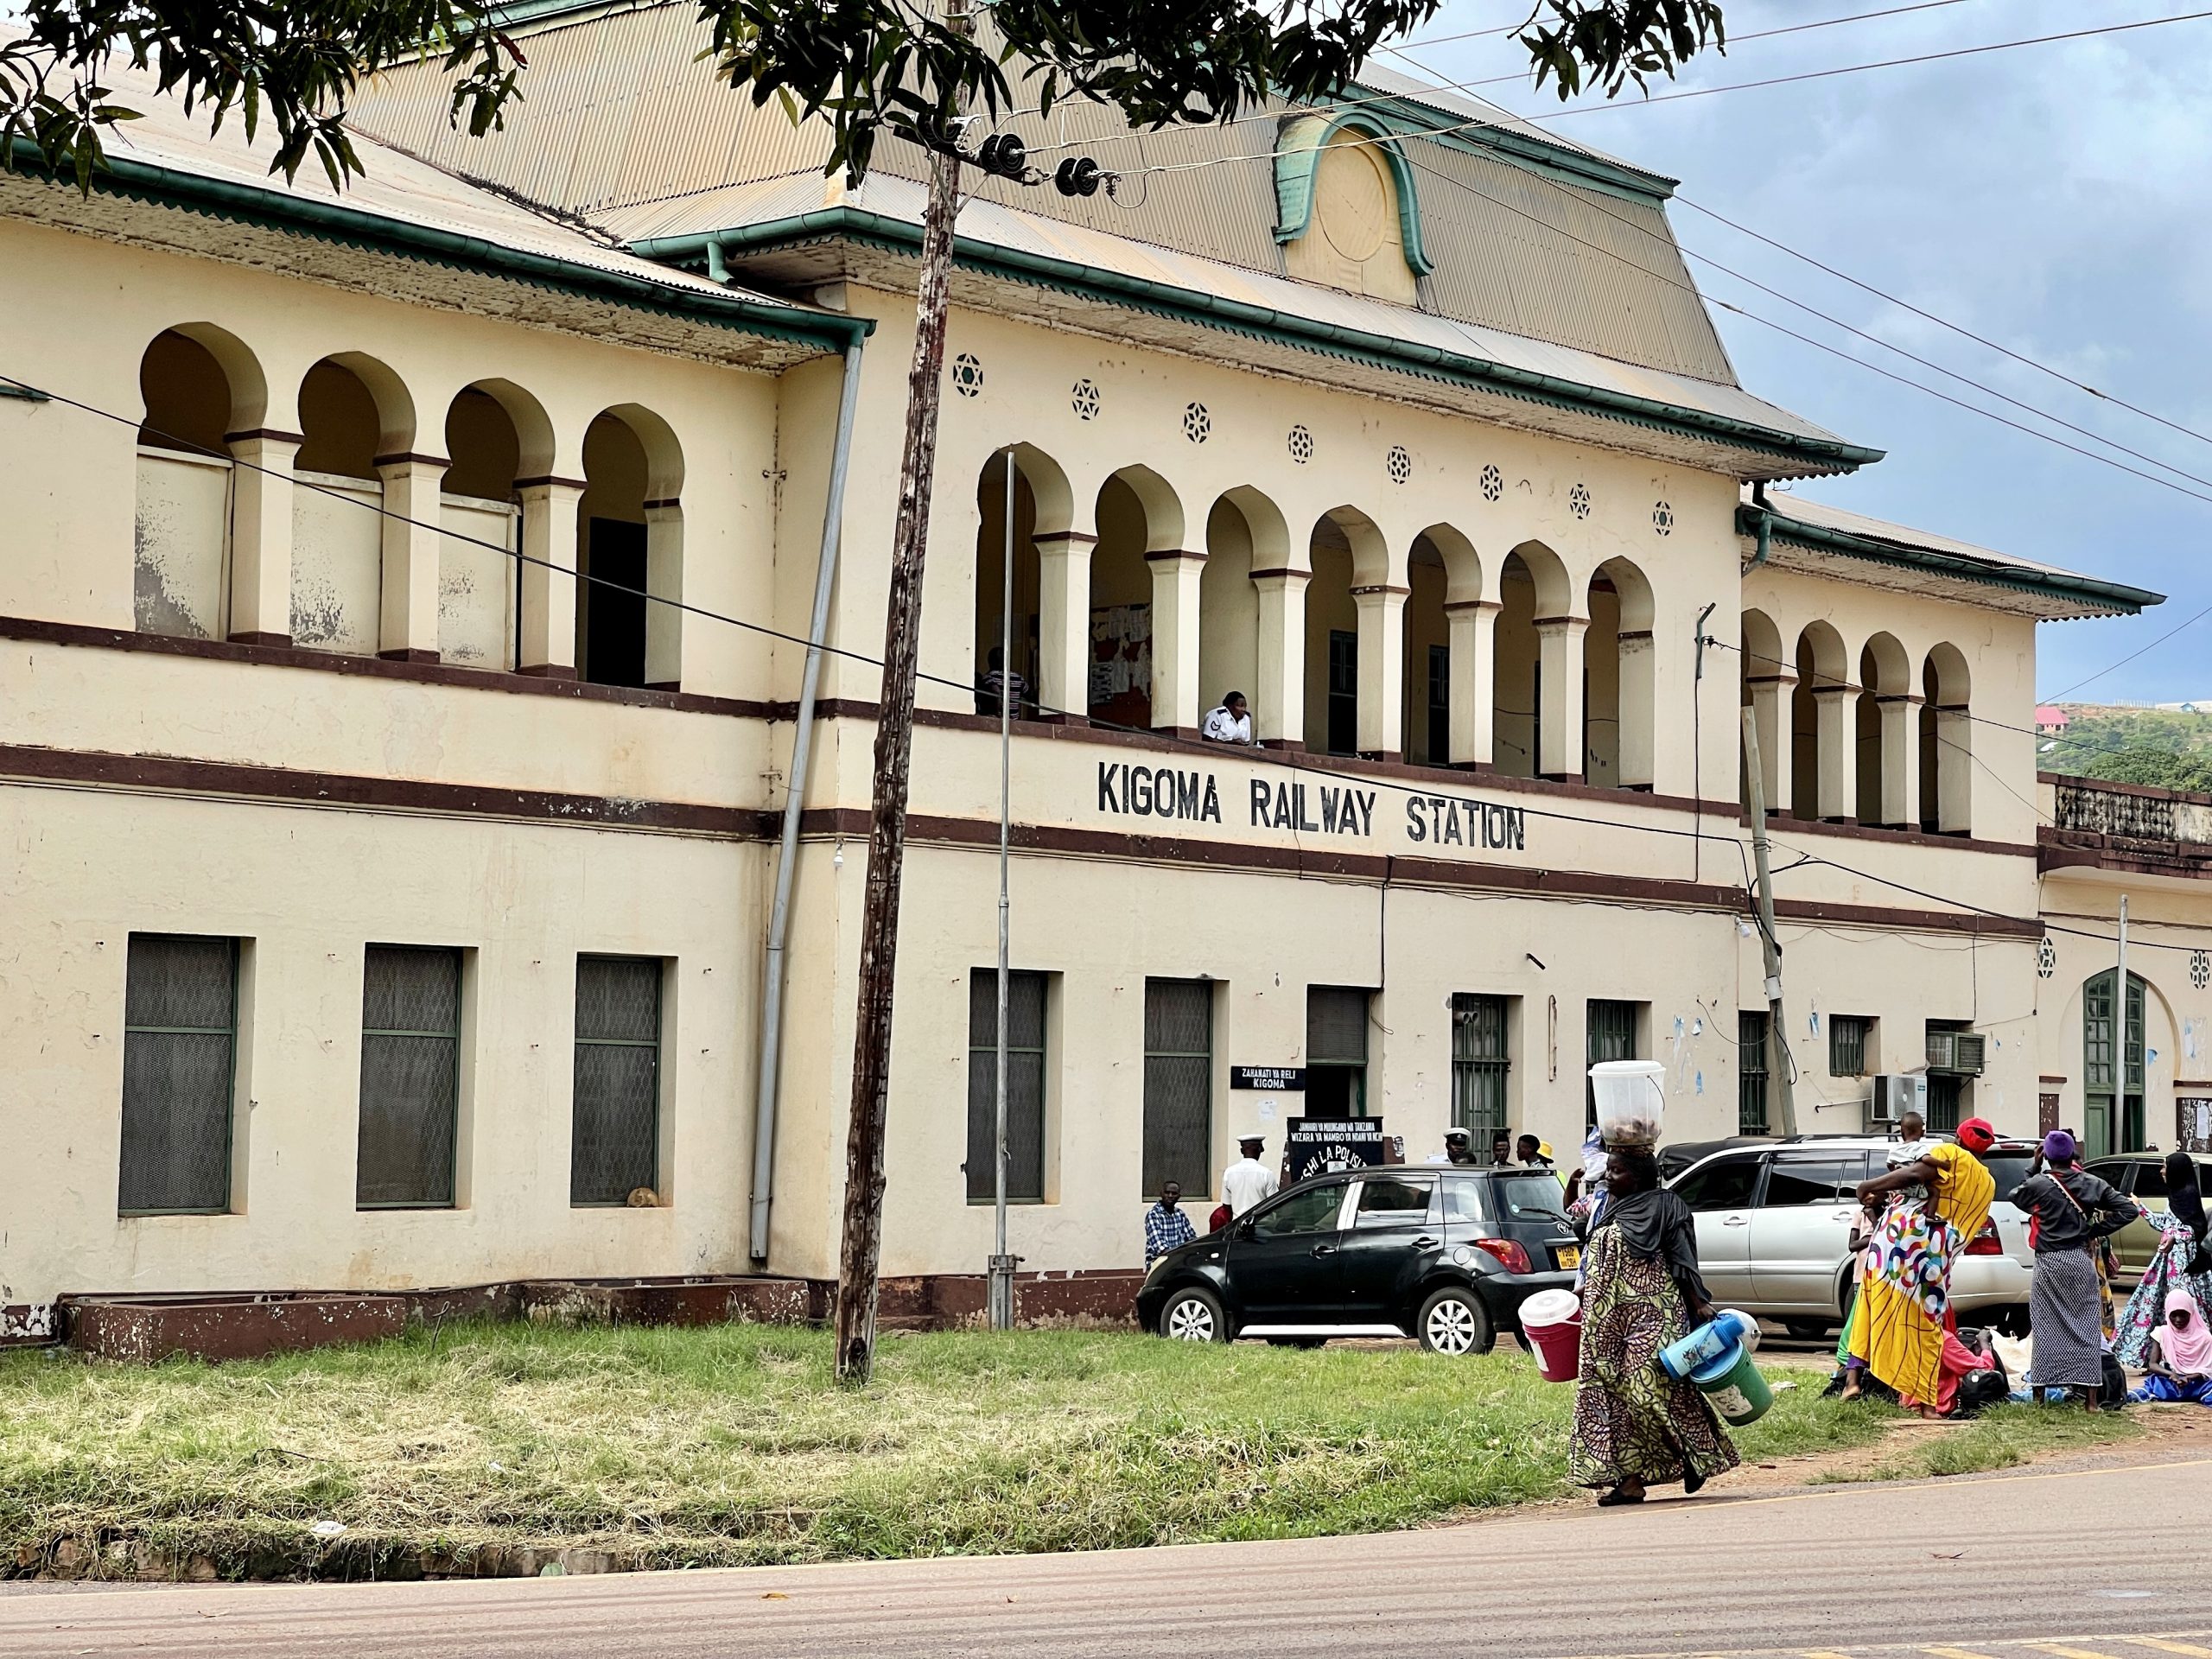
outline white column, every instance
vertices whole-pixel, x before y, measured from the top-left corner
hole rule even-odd
[[[1903,694],[1879,698],[1882,769],[1880,783],[1881,823],[1886,826],[1917,830],[1920,824],[1919,784],[1919,698]]]
[[[1501,606],[1497,601],[1469,601],[1446,604],[1449,658],[1449,761],[1452,766],[1487,768],[1492,764],[1494,747],[1493,651],[1495,626]]]
[[[1358,671],[1357,750],[1362,753],[1395,761],[1403,759],[1403,608],[1410,589],[1402,586],[1379,584],[1351,588],[1357,616]]]
[[[1973,724],[1967,706],[1942,706],[1937,709],[1936,731],[1938,741],[1936,817],[1939,831],[1948,834],[1969,834],[1971,820]]]
[[[1790,715],[1796,677],[1790,673],[1751,676],[1749,685],[1758,731],[1765,801],[1770,813],[1789,811],[1791,799],[1793,734]]]
[[[1623,786],[1649,788],[1655,783],[1655,727],[1656,644],[1651,630],[1618,632],[1616,704],[1618,721],[1617,742],[1618,782]]]
[[[1538,775],[1547,778],[1580,781],[1584,772],[1583,641],[1590,623],[1587,617],[1568,616],[1535,619],[1539,645],[1540,675]]]
[[[258,429],[226,435],[226,443],[233,459],[230,601],[226,638],[240,643],[284,645],[291,641],[292,467],[303,437],[298,434]]]
[[[438,612],[442,479],[450,464],[443,458],[410,454],[378,457],[374,464],[383,484],[383,504],[387,516],[382,521],[379,656],[399,661],[435,662],[439,658]]]
[[[518,672],[554,678],[576,678],[578,510],[587,486],[582,481],[549,476],[517,481],[521,504],[520,633],[517,660]]]
[[[1096,536],[1071,530],[1034,537],[1039,563],[1039,701],[1046,709],[1064,711],[1077,720],[1087,716],[1089,689],[1090,564]]]
[[[1258,741],[1275,747],[1304,747],[1304,696],[1305,591],[1312,572],[1285,568],[1254,572],[1251,578],[1260,595],[1256,681],[1250,702]]]
[[[645,679],[648,688],[671,690],[681,689],[685,613],[671,601],[683,599],[684,522],[680,503],[673,499],[645,502],[644,508],[646,528],[646,586],[650,598],[646,606]]]
[[[1856,691],[1842,685],[1816,685],[1814,690],[1818,775],[1815,780],[1816,816],[1827,821],[1849,821],[1856,817],[1856,726],[1854,717]]]
[[[1152,590],[1151,724],[1157,729],[1196,731],[1199,717],[1199,658],[1201,632],[1201,584],[1206,554],[1197,550],[1166,550],[1147,553]]]

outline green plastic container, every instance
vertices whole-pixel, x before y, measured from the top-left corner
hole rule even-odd
[[[1757,1421],[1772,1407],[1771,1389],[1753,1363],[1750,1351],[1740,1343],[1692,1373],[1690,1380],[1705,1395],[1722,1420],[1733,1427]]]

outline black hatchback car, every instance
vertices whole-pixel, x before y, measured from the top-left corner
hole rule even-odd
[[[1487,1352],[1500,1330],[1517,1330],[1520,1303],[1535,1291],[1573,1285],[1580,1256],[1558,1179],[1548,1173],[1451,1166],[1388,1166],[1319,1176],[1283,1191],[1222,1230],[1158,1257],[1137,1296],[1137,1311],[1145,1330],[1177,1339],[1226,1341],[1246,1337],[1315,1345],[1334,1337],[1414,1335],[1427,1350],[1453,1355]]]

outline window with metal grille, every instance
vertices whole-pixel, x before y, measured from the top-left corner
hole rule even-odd
[[[1829,1027],[1830,1042],[1829,1072],[1836,1077],[1856,1077],[1866,1075],[1868,1039],[1872,1021],[1866,1016],[1832,1015]]]
[[[365,951],[356,1203],[360,1209],[450,1207],[455,1201],[461,952],[455,949],[370,945]]]
[[[1964,1114],[1962,1110],[1969,1079],[1955,1075],[1931,1072],[1928,1076],[1928,1101],[1925,1126],[1929,1132],[1955,1133]],[[1933,1033],[1972,1030],[1971,1021],[1932,1020],[1925,1021],[1925,1032]],[[1924,1039],[1922,1052],[1926,1052]]]
[[[1428,759],[1431,765],[1442,766],[1449,764],[1450,743],[1450,651],[1447,645],[1431,645],[1427,649],[1427,685]]]
[[[1592,999],[1586,1003],[1586,1065],[1605,1061],[1636,1058],[1636,1031],[1638,1004],[1630,1001]],[[1594,1086],[1587,1081],[1586,1070],[1586,1126],[1595,1126]]]
[[[1010,1203],[1044,1202],[1046,1091],[1046,974],[1016,971],[1009,974],[1007,1020],[1007,1193]],[[997,974],[995,967],[971,969],[969,1064],[967,1193],[970,1203],[993,1203],[995,1198]]]
[[[1146,980],[1142,1191],[1155,1195],[1166,1180],[1178,1181],[1187,1193],[1205,1194],[1211,1191],[1212,982],[1154,978]]]
[[[1509,1070],[1506,998],[1459,992],[1452,996],[1452,1126],[1470,1131],[1479,1150],[1488,1154],[1488,1136],[1508,1128],[1507,1083]]]
[[[639,1188],[658,1189],[659,1066],[663,964],[659,959],[581,956],[577,958],[572,1113],[571,1202],[573,1206],[620,1205]]]
[[[1768,1073],[1767,1048],[1770,1018],[1769,1011],[1738,1011],[1738,1133],[1761,1135],[1768,1132]]]
[[[1356,631],[1331,630],[1327,639],[1326,735],[1330,753],[1348,754],[1355,752],[1357,745],[1358,639]]]
[[[1335,1119],[1367,1116],[1364,1088],[1371,992],[1364,988],[1310,985],[1308,991],[1306,1116]]]
[[[120,1214],[221,1213],[229,1211],[238,972],[238,941],[225,938],[132,934],[129,940],[126,971],[122,1131],[118,1208]]]

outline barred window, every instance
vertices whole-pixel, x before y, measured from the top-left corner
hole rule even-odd
[[[1862,1016],[1836,1015],[1830,1017],[1830,1075],[1840,1077],[1859,1077],[1867,1074],[1867,1047],[1872,1020]]]
[[[1010,1202],[1044,1202],[1046,1077],[1046,974],[1018,971],[1009,974],[1007,1033],[1007,1196]],[[995,967],[971,969],[970,987],[967,1192],[969,1203],[992,1203],[995,1197],[997,973]]]
[[[572,1116],[571,1205],[623,1205],[638,1188],[657,1192],[658,1185],[659,1073],[663,963],[654,958],[579,956],[576,967]]]
[[[1146,981],[1143,1126],[1143,1192],[1155,1195],[1166,1180],[1175,1180],[1189,1193],[1205,1194],[1211,1187],[1213,982],[1206,980],[1153,979]]]
[[[1631,1001],[1592,999],[1586,1004],[1586,1065],[1636,1058],[1636,1033],[1638,1004]],[[1594,1085],[1587,1081],[1586,1073],[1586,1127],[1594,1127],[1596,1122]]]
[[[1506,998],[1457,992],[1452,998],[1452,1127],[1468,1130],[1486,1154],[1487,1137],[1508,1128],[1507,1084],[1509,1070]]]
[[[1368,1116],[1365,1075],[1372,991],[1364,988],[1315,985],[1308,987],[1307,1007],[1306,1115],[1311,1118],[1347,1119]]]
[[[1764,1135],[1769,1132],[1768,1097],[1769,1075],[1767,1048],[1770,1015],[1767,1010],[1738,1012],[1738,1133],[1747,1135]]]
[[[119,1214],[223,1213],[231,1208],[231,1167],[237,1012],[238,941],[226,938],[134,934],[129,939],[126,972],[122,1129],[118,1206]]]
[[[370,945],[365,953],[357,1177],[358,1208],[448,1208],[454,1204],[461,952],[455,949]]]

